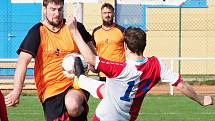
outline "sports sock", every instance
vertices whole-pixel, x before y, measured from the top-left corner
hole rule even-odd
[[[76,89],[80,89],[80,86],[78,81],[78,77],[76,75],[73,81],[73,88]]]
[[[104,86],[105,82],[102,82],[88,77],[84,75],[80,75],[78,82],[80,88],[81,88],[89,92],[93,97],[101,99],[102,95],[103,95],[101,91],[100,92],[101,86]]]

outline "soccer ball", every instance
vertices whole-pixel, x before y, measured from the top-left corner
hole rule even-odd
[[[72,78],[75,78],[75,69],[74,67],[75,57],[80,57],[82,61],[84,68],[87,69],[87,64],[84,60],[83,56],[77,53],[73,53],[66,55],[63,59],[62,63],[63,73],[66,77],[74,79]]]

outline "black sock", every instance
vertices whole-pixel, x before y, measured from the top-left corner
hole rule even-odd
[[[70,120],[73,121],[87,121],[87,116],[84,111],[83,111],[80,116],[76,117],[74,117],[70,116]]]

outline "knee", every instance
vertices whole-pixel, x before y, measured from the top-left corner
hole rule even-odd
[[[69,101],[67,105],[66,103],[66,107],[69,115],[74,117],[78,116],[82,113],[83,109],[82,110],[82,105],[79,105],[79,103],[75,101],[71,101],[70,103]]]
[[[71,96],[66,96],[65,98],[65,102],[66,108],[68,112],[69,115],[74,117],[78,116],[82,113],[84,109],[82,105],[83,100],[82,99],[81,97],[77,96],[73,96],[69,95]]]

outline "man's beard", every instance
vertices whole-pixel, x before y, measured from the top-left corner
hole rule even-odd
[[[63,19],[57,22],[54,22],[50,20],[46,17],[46,19],[50,25],[55,26],[53,27],[58,27],[61,23]]]
[[[103,19],[103,25],[109,27],[113,25],[113,19],[109,21],[104,21]]]

